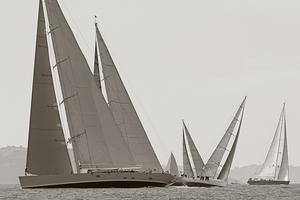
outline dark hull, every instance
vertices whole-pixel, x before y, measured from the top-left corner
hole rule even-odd
[[[23,189],[36,188],[130,188],[153,187],[163,187],[167,185],[172,184],[174,180],[173,176],[169,174],[155,173],[126,172],[112,172],[108,173],[99,173],[85,174],[55,175],[33,176],[23,176],[19,177],[21,186]]]
[[[227,186],[227,182],[225,181],[215,179],[207,180],[208,181],[203,180],[188,178],[183,178],[183,184],[189,187],[207,187],[205,188],[213,187],[223,187]]]
[[[69,184],[53,185],[36,187],[30,187],[31,189],[48,188],[134,188],[153,187],[163,187],[167,185],[164,183],[151,182],[141,181],[106,181],[104,182],[96,182],[76,183]]]
[[[248,180],[247,184],[248,183],[250,185],[287,185],[291,182],[289,181],[283,181],[267,180]]]

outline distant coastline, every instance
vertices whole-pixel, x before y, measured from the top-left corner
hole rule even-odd
[[[25,165],[26,161],[26,148],[21,146],[17,147],[18,146],[8,146],[0,149],[0,184],[18,184],[18,176],[24,174]],[[247,165],[249,166],[237,167],[232,169],[229,177],[231,182],[240,183],[246,183],[249,177],[253,176],[260,166],[258,165]],[[300,166],[290,166],[290,173],[291,183],[300,183]],[[182,170],[182,165],[178,167]]]

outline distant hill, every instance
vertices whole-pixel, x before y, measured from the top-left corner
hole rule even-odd
[[[26,147],[22,147],[8,146],[10,147],[0,148],[0,184],[18,184],[18,176],[23,175],[24,173],[26,158]],[[249,177],[253,176],[260,166],[258,165],[251,165],[247,166],[241,167],[236,167],[231,170],[230,177],[230,181],[233,182],[246,183]],[[300,166],[296,167],[290,165],[290,177],[292,183],[300,183]],[[182,166],[179,166],[179,169],[182,170]]]
[[[8,146],[10,147],[0,148],[0,184],[13,184],[18,183],[18,176],[23,175],[24,173],[26,158],[26,148],[22,147],[18,147]]]

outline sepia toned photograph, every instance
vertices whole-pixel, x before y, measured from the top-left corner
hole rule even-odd
[[[1,114],[2,130],[0,134],[0,199],[30,200],[34,199],[83,200],[194,200],[300,200],[300,114],[300,43],[300,0],[230,0],[226,1],[178,0],[32,0],[21,1],[1,0],[0,13],[0,64]]]

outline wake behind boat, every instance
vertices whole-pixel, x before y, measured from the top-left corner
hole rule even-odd
[[[227,185],[228,178],[236,149],[241,127],[243,117],[246,98],[245,98],[239,108],[229,126],[226,132],[208,161],[205,165],[194,143],[186,126],[183,121],[183,162],[184,172],[183,177],[181,181],[186,185],[192,187],[212,187],[214,186],[223,187]],[[230,140],[234,134],[236,125],[239,120],[239,125],[231,148],[224,164],[221,167],[221,162],[226,150],[227,150]],[[189,157],[188,148],[190,150],[191,160]],[[219,172],[220,166],[221,168]]]
[[[164,186],[171,183],[174,178],[171,174],[164,173],[148,138],[131,104],[129,109],[123,113],[123,120],[130,118],[131,126],[129,134],[136,136],[134,146],[131,140],[124,136],[122,128],[118,125],[116,113],[110,102],[106,102],[82,52],[71,29],[66,20],[57,0],[45,0],[45,5],[40,1],[38,21],[32,96],[27,157],[25,175],[19,177],[21,188],[55,188],[76,187],[80,188],[95,187],[126,187],[124,188],[155,186]],[[71,163],[70,154],[67,149],[67,144],[71,144],[74,157],[73,166]],[[55,63],[51,68],[50,58],[51,52],[55,57]],[[47,18],[51,40],[47,36],[46,29]],[[65,137],[70,133],[70,137],[67,141]],[[44,6],[48,12],[44,15]],[[47,45],[52,43],[52,48]],[[49,51],[53,48],[53,52]]]
[[[253,185],[287,185],[290,183],[289,178],[288,151],[287,142],[286,117],[285,110],[285,104],[284,104],[277,127],[275,133],[273,140],[266,158],[264,163],[258,175],[256,177],[248,179],[248,184]]]

